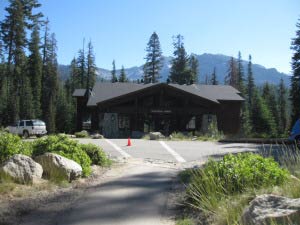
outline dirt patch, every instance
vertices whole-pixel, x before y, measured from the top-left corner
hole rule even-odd
[[[0,225],[14,225],[19,224],[34,225],[38,224],[49,225],[53,225],[53,219],[59,214],[72,208],[76,203],[83,196],[87,189],[105,182],[112,177],[118,176],[127,164],[122,163],[118,163],[109,168],[104,168],[96,166],[92,166],[92,174],[89,178],[77,180],[68,185],[60,186],[44,181],[38,184],[30,186],[18,185],[13,186],[11,192],[3,193],[0,197]]]

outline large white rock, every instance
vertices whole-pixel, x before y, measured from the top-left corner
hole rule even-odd
[[[44,154],[36,157],[35,160],[42,165],[44,172],[44,176],[48,178],[54,178],[65,179],[69,181],[71,181],[81,176],[82,174],[82,167],[76,162],[72,160],[66,158],[57,154],[51,153],[46,153]]]
[[[31,183],[31,184],[40,179],[41,179],[43,173],[43,169],[41,165],[35,162],[34,160],[27,156],[19,154],[16,154],[2,164],[0,168],[0,177],[3,178],[7,178],[11,179],[16,182],[24,184]]]
[[[273,221],[276,224],[297,224],[300,220],[300,198],[296,199],[292,199],[275,195],[270,195],[266,194],[264,195],[258,196],[253,200],[251,201],[249,206],[245,210],[242,217],[243,224],[248,225],[259,225],[272,224]]]
[[[160,138],[164,138],[166,137],[159,132],[151,132],[149,133],[150,139],[151,140],[159,140]]]

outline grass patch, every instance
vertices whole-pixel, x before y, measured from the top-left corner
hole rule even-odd
[[[0,195],[3,195],[8,194],[15,190],[17,185],[15,183],[11,182],[0,182]]]
[[[44,181],[37,183],[36,183],[29,185],[24,185],[15,183],[11,181],[1,182],[0,183],[0,194],[3,198],[7,197],[9,198],[16,197],[20,198],[28,196],[32,196],[38,193],[38,192],[51,191],[59,187],[65,187],[64,185],[56,183],[51,182],[53,181],[48,181],[44,180]]]
[[[195,225],[194,221],[192,219],[186,218],[182,218],[184,219],[177,219],[175,224],[178,225]]]

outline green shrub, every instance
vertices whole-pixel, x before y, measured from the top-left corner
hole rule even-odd
[[[0,132],[0,163],[4,162],[6,160],[12,156],[16,154],[22,154],[26,155],[31,156],[32,152],[32,146],[30,142],[23,142],[21,138],[19,136],[4,132]]]
[[[287,170],[280,168],[277,162],[275,162],[273,158],[265,158],[259,155],[252,153],[240,153],[236,155],[229,154],[223,157],[221,161],[216,161],[210,160],[204,168],[204,172],[207,174],[211,174],[225,189],[224,191],[227,193],[233,193],[242,192],[248,188],[257,188],[273,186],[282,184],[283,182],[287,180],[289,173]]]
[[[87,131],[83,130],[79,132],[76,132],[75,134],[76,138],[84,138],[89,137],[89,135]]]
[[[92,164],[102,166],[107,166],[111,165],[111,160],[110,160],[102,149],[96,145],[92,144],[82,144],[80,145],[83,150],[84,151],[85,151],[90,158],[92,162]]]
[[[221,201],[228,198],[228,196],[232,196],[247,191],[247,190],[265,188],[283,184],[289,177],[289,173],[287,170],[280,168],[278,164],[271,158],[264,158],[259,155],[251,153],[242,153],[244,154],[230,155],[232,154],[227,155],[220,161],[209,160],[205,167],[201,169],[193,170],[191,178],[187,190],[188,204],[209,214],[213,214],[219,207]]]
[[[53,135],[46,137],[38,139],[33,143],[33,154],[34,156],[41,155],[47,152],[50,152],[55,153],[75,161],[76,162],[81,165],[81,166],[83,170],[83,176],[88,176],[91,172],[91,167],[90,169],[91,161],[89,157],[86,152],[82,149],[80,144],[76,141],[69,138],[65,135],[60,134],[62,135]]]

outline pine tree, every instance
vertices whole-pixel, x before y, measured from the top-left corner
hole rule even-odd
[[[42,104],[43,118],[46,123],[47,129],[49,133],[54,133],[56,129],[55,127],[56,109],[56,105],[58,85],[58,81],[57,66],[56,43],[55,35],[53,33],[50,37],[48,27],[48,21],[45,28],[44,42],[43,45],[43,59],[42,82]]]
[[[237,85],[237,89],[241,92],[243,96],[245,96],[245,92],[244,77],[244,69],[242,64],[242,60],[241,53],[239,50],[238,54],[237,65],[237,80],[238,78]]]
[[[158,82],[160,78],[159,74],[163,64],[163,58],[158,35],[154,32],[153,32],[147,45],[147,46],[146,50],[147,54],[145,58],[146,59],[146,63],[144,65],[144,83],[156,83]]]
[[[250,54],[249,57],[248,67],[247,72],[248,70],[247,78],[247,82],[246,95],[248,107],[251,108],[252,106],[253,100],[253,96],[255,89],[254,79],[252,69],[252,58]]]
[[[86,89],[89,89],[93,87],[95,83],[96,79],[96,71],[95,58],[93,50],[93,47],[91,41],[88,44],[88,49],[86,63],[87,61],[87,67],[86,72],[87,70],[86,81]]]
[[[31,36],[31,40],[29,44],[29,49],[30,53],[28,61],[28,76],[30,80],[30,84],[32,88],[33,109],[32,116],[34,118],[40,118],[42,113],[41,110],[41,92],[42,88],[41,84],[42,80],[42,60],[40,52],[40,42],[39,25],[35,23]]]
[[[122,68],[120,72],[119,81],[120,82],[124,82],[122,83],[127,82],[128,82],[128,81],[125,71],[124,66],[122,66]]]
[[[6,78],[5,76],[2,80],[1,86],[0,89],[0,124],[3,125],[7,125],[8,123],[7,106],[6,104],[8,96],[6,95],[8,94],[7,87],[7,83]]]
[[[216,68],[215,66],[212,74],[211,77],[211,82],[209,82],[213,85],[218,85],[218,83],[216,73]]]
[[[75,57],[74,57],[69,67],[70,67],[70,90],[73,94],[73,92],[76,88],[80,88],[81,86],[81,80]]]
[[[288,120],[287,117],[287,98],[286,96],[287,92],[283,79],[281,78],[278,90],[279,95],[278,100],[278,110],[279,114],[278,127],[279,134],[285,134],[285,133],[287,129]]]
[[[241,114],[240,119],[241,128],[240,133],[243,137],[248,137],[250,136],[253,129],[251,119],[250,112],[250,108],[249,110],[247,102],[244,102],[242,106]]]
[[[27,84],[28,79],[26,71],[26,66],[27,62],[26,60],[25,49],[28,42],[26,35],[26,30],[32,29],[33,25],[42,15],[41,13],[33,14],[33,10],[39,7],[41,5],[35,0],[9,0],[9,6],[5,9],[8,13],[1,25],[1,35],[4,47],[7,53],[6,68],[5,72],[6,76],[8,98],[6,102],[8,114],[8,121],[12,123],[16,121],[20,116],[20,112],[26,110],[22,104],[20,110],[20,102],[28,101],[25,99],[25,93],[29,93],[30,88]]]
[[[112,64],[113,68],[112,66],[111,76],[112,74],[111,81],[113,83],[118,82],[117,75],[116,76],[116,71],[115,60],[113,60]]]
[[[199,63],[195,55],[191,55],[190,60],[189,58],[190,73],[191,77],[186,80],[191,80],[191,83],[198,83],[199,77],[198,78]]]
[[[22,84],[20,88],[20,112],[19,114],[20,118],[25,119],[29,119],[34,118],[34,112],[33,97],[32,92],[31,83],[28,77],[26,76],[25,75],[22,79]]]
[[[72,98],[70,93],[68,93],[69,88],[68,88],[66,83],[65,88],[62,83],[59,86],[58,91],[56,107],[56,120],[55,118],[56,124],[56,130],[59,132],[63,132],[70,133],[74,131],[75,127],[73,126],[77,123],[75,123],[75,108],[73,104]]]
[[[19,103],[20,95],[21,77],[24,73],[25,58],[25,54],[24,49],[26,45],[26,35],[25,30],[26,28],[25,23],[24,6],[22,2],[17,0],[11,0],[9,5],[5,10],[9,13],[1,24],[1,35],[3,39],[5,51],[7,52],[6,73],[8,85],[8,96],[9,96],[7,104],[8,115],[9,117],[8,119],[10,123],[14,123],[19,117]]]
[[[228,72],[226,77],[225,78],[225,84],[230,85],[235,88],[237,89],[239,88],[238,71],[238,66],[236,61],[232,56],[228,63]]]
[[[173,45],[175,49],[173,55],[175,56],[172,60],[172,64],[170,72],[169,78],[172,83],[184,84],[188,84],[190,83],[191,73],[190,69],[188,67],[189,58],[185,50],[183,42],[183,36],[179,35],[178,35],[174,38]]]
[[[253,128],[252,132],[254,133],[254,136],[275,136],[276,132],[276,128],[275,123],[270,110],[268,108],[266,103],[262,97],[259,94],[257,90],[254,90],[253,95],[253,100],[251,109],[251,120]]]
[[[296,32],[296,36],[292,41],[291,49],[294,51],[292,58],[292,69],[293,73],[291,79],[291,89],[290,94],[292,106],[292,119],[291,121],[293,125],[297,119],[300,118],[300,18],[299,21],[296,25],[297,29],[298,29]]]
[[[265,101],[268,108],[271,113],[272,118],[275,123],[275,121],[277,122],[279,121],[278,106],[277,100],[274,88],[270,88],[272,87],[267,83],[265,83],[263,87],[263,94],[262,96],[264,100]],[[278,123],[275,127],[276,133],[278,130]]]
[[[80,79],[80,87],[78,88],[85,88],[86,86],[86,82],[85,84],[86,78],[86,58],[85,53],[84,40],[83,42],[83,48],[78,51],[77,64],[78,75]]]

